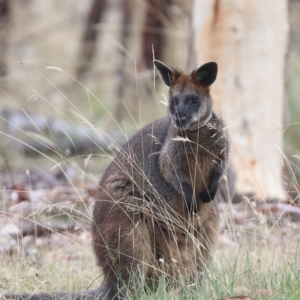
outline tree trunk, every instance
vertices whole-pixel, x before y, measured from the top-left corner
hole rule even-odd
[[[9,29],[10,11],[10,7],[9,0],[0,0],[0,78],[3,77],[7,76],[7,55],[8,41]]]
[[[164,47],[165,39],[164,32],[166,20],[170,19],[170,12],[171,0],[146,0],[147,8],[144,25],[143,26],[142,49],[142,53],[143,59],[145,64],[148,69],[153,69],[153,50],[154,52],[155,59],[161,60]]]
[[[119,49],[119,61],[117,65],[116,77],[117,79],[117,97],[115,113],[115,119],[121,121],[123,118],[124,107],[122,100],[124,100],[124,96],[129,85],[128,75],[126,71],[126,65],[128,57],[127,51],[128,51],[130,39],[130,28],[132,17],[132,10],[130,0],[120,0],[120,6],[122,13],[120,39],[120,43],[124,49]]]
[[[219,66],[219,74],[216,82],[212,87],[215,109],[223,118],[228,126],[232,144],[232,148],[230,158],[237,175],[235,191],[237,195],[251,194],[261,198],[271,197],[284,198],[285,194],[282,183],[282,131],[283,119],[285,59],[287,51],[288,25],[287,0],[245,0],[241,1],[231,0],[195,0],[193,12],[194,46],[194,56],[198,63],[204,63],[210,61],[216,61]]]
[[[89,70],[92,60],[95,55],[99,29],[96,28],[96,25],[100,23],[105,9],[107,4],[107,0],[93,0],[89,13],[87,17],[85,28],[82,37],[79,54],[78,64],[76,70],[76,78],[80,80],[84,77]]]

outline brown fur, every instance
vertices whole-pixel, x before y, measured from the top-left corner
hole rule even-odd
[[[105,292],[110,287],[113,291],[120,290],[120,294],[124,297],[128,294],[130,285],[138,280],[142,280],[152,289],[156,288],[159,277],[165,276],[168,286],[174,286],[183,279],[191,283],[197,281],[210,255],[218,235],[218,219],[216,207],[214,202],[203,203],[199,194],[209,186],[212,169],[217,165],[222,168],[221,174],[223,174],[228,147],[227,139],[222,121],[213,113],[209,123],[194,131],[176,129],[169,116],[148,125],[135,135],[121,151],[106,171],[101,179],[98,200],[95,205],[93,231],[93,244],[98,263],[103,270],[105,278],[103,284]],[[188,75],[174,70],[170,95],[199,94],[203,96],[204,102],[200,108],[204,110],[201,118],[207,117],[211,111],[211,101],[208,87],[203,87],[195,77],[195,73]],[[184,187],[181,181],[191,185],[197,208],[195,212],[189,211],[185,202]],[[115,297],[112,292],[110,298]]]
[[[94,209],[93,234],[93,245],[98,264],[103,270],[104,277],[101,287],[95,291],[89,291],[83,294],[69,295],[63,293],[56,295],[65,298],[88,299],[123,299],[132,294],[134,285],[156,290],[160,277],[164,277],[168,288],[175,287],[183,283],[192,284],[199,282],[217,239],[219,230],[218,225],[218,214],[214,199],[219,197],[218,183],[223,174],[228,154],[228,142],[222,121],[212,110],[212,102],[209,92],[209,87],[215,79],[217,71],[216,63],[209,63],[187,75],[156,60],[156,66],[166,84],[170,86],[169,97],[168,116],[149,124],[136,134],[121,150],[102,176]],[[3,295],[7,298],[40,300],[53,298],[55,295],[48,294]]]

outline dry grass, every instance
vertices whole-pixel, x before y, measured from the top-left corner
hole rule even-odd
[[[70,234],[66,233],[62,234],[58,233],[54,233],[48,236],[34,238],[34,236],[28,236],[17,241],[14,247],[9,254],[1,253],[1,283],[0,288],[4,291],[11,293],[16,292],[61,291],[80,291],[95,287],[94,281],[99,277],[99,273],[96,267],[91,248],[91,237],[88,232],[81,230],[82,231]]]
[[[299,257],[299,241],[296,237],[285,245],[281,245],[274,248],[272,244],[257,247],[253,243],[250,247],[230,246],[220,245],[213,257],[213,261],[205,273],[204,280],[201,288],[195,291],[191,287],[185,286],[181,294],[175,291],[166,292],[162,285],[153,296],[141,292],[137,286],[138,299],[218,299],[225,296],[244,295],[251,296],[255,299],[299,299],[300,291],[299,268],[300,264]],[[88,288],[97,288],[101,281],[101,275],[95,265],[93,257],[90,251],[90,236],[83,232],[78,235],[62,234],[55,234],[51,237],[38,238],[35,242],[24,241],[20,243],[29,245],[20,247],[9,255],[1,255],[1,283],[0,288],[4,291],[12,292],[65,291],[82,291]]]

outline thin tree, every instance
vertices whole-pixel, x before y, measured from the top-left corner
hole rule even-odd
[[[76,68],[76,75],[77,79],[81,80],[90,69],[90,65],[96,53],[96,48],[98,37],[98,31],[97,26],[101,21],[107,4],[107,0],[93,0],[88,14],[86,20],[85,27],[82,36],[79,53],[78,64]]]
[[[10,7],[10,1],[8,0],[0,0],[0,78],[3,77],[7,76],[7,56],[8,42],[9,30],[10,14],[11,16]]]
[[[147,0],[146,4],[147,4],[146,12],[145,21],[143,25],[142,38],[142,57],[146,67],[152,70],[153,66],[153,50],[156,59],[161,60],[166,39],[164,33],[166,26],[166,20],[170,19],[170,7],[172,0]]]

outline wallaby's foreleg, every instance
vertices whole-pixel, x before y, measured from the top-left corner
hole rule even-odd
[[[200,199],[205,203],[212,201],[215,197],[217,190],[218,190],[219,182],[223,174],[223,169],[220,164],[215,164],[213,168],[211,170],[209,176],[209,181],[207,185],[203,191],[201,192],[200,193]]]

